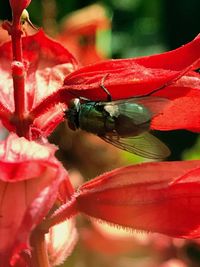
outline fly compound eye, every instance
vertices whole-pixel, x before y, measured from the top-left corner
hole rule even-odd
[[[80,104],[80,100],[77,98],[73,99],[72,99],[69,105],[68,109],[65,114],[66,114],[66,118],[68,119],[68,125],[70,129],[75,130],[79,128],[79,118]]]
[[[75,98],[71,100],[69,105],[69,109],[72,109],[78,112],[80,111],[80,100],[77,98]]]

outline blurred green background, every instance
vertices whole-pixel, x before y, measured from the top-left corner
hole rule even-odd
[[[154,52],[158,52],[162,50],[175,48],[193,39],[199,32],[200,16],[199,18],[200,0],[150,0],[105,0],[97,2],[104,4],[112,14],[112,28],[113,36],[112,45],[113,57],[123,57],[148,54]],[[58,23],[62,20],[62,18],[71,12],[91,4],[95,3],[95,1],[85,0],[86,1],[74,0],[33,0],[28,9],[32,22],[40,26],[42,25],[43,17],[46,8],[51,5],[55,5],[55,16]],[[2,0],[0,6],[0,19],[10,19],[11,15],[8,0]]]

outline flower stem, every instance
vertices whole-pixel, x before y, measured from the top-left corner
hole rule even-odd
[[[59,103],[63,103],[67,105],[68,105],[71,99],[74,98],[74,95],[68,91],[68,90],[64,88],[65,89],[60,88],[62,89],[59,89],[54,93],[50,95],[45,99],[43,99],[41,103],[40,103],[31,111],[30,116],[34,118],[36,118],[40,116],[47,110]]]
[[[73,197],[70,201],[63,205],[57,210],[55,212],[49,219],[43,220],[45,221],[41,224],[40,224],[39,228],[44,231],[47,232],[49,231],[49,228],[66,220],[70,218],[76,214],[78,213],[77,205],[76,201],[77,200]]]
[[[11,33],[12,45],[13,56],[13,60],[20,61],[21,63],[23,58],[22,55],[22,38],[21,40],[22,32],[21,27],[20,20],[18,21],[13,21]]]
[[[13,54],[12,71],[13,82],[14,92],[15,113],[16,121],[16,130],[18,135],[21,136],[26,136],[25,132],[27,131],[26,127],[23,122],[25,114],[25,69],[23,60],[22,43],[22,33],[20,20],[13,20],[13,22],[11,26],[11,33],[10,31],[12,42],[12,50]]]
[[[32,253],[31,263],[31,267],[50,267],[50,264],[48,258],[46,245],[45,240],[45,234],[37,229],[32,233],[31,239]]]

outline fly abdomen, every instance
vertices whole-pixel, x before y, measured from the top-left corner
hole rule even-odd
[[[104,105],[101,105],[95,102],[89,102],[91,103],[82,104],[81,107],[79,114],[79,125],[81,129],[91,133],[93,133],[100,136],[104,135],[109,132],[112,132],[115,126],[114,121],[104,109]]]

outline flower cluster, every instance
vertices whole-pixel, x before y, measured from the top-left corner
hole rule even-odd
[[[0,143],[0,267],[19,266],[49,266],[49,258],[52,266],[58,264],[66,258],[75,245],[77,238],[73,216],[79,213],[127,228],[163,233],[172,237],[200,238],[200,219],[199,208],[200,186],[200,160],[176,162],[151,162],[120,168],[104,174],[82,185],[78,190],[74,191],[66,171],[62,165],[55,157],[56,148],[48,143],[47,138],[64,118],[64,111],[74,96],[87,98],[95,101],[106,100],[107,96],[100,86],[102,79],[106,77],[104,84],[114,100],[140,96],[149,94],[169,99],[169,104],[151,121],[151,128],[155,130],[166,130],[183,129],[200,132],[200,76],[197,71],[200,67],[200,35],[189,43],[175,50],[161,54],[145,57],[115,60],[109,60],[79,68],[76,60],[70,52],[59,44],[46,36],[41,29],[33,36],[22,37],[22,28],[20,18],[23,10],[29,5],[31,1],[19,0],[9,0],[13,13],[13,19],[12,23],[6,21],[2,24],[11,37],[11,41],[0,45],[0,117],[2,124],[9,132],[8,138]],[[62,247],[57,247],[54,243],[54,235],[58,229],[56,224],[63,222],[67,238],[63,242]],[[50,258],[43,256],[47,246]]]

